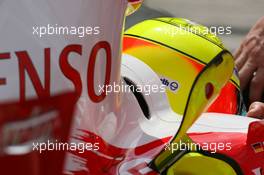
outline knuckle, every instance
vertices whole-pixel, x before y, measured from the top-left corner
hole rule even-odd
[[[251,81],[251,85],[255,87],[256,86],[257,86],[261,83],[258,79],[254,77]]]
[[[259,86],[257,87],[255,88],[263,88],[264,86],[264,75],[263,77],[262,72],[256,72],[254,76],[251,81],[252,84],[257,85]]]
[[[259,102],[254,102],[253,101],[252,106],[260,106],[264,104],[260,102]]]

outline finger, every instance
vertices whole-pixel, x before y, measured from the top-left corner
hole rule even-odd
[[[236,50],[234,54],[235,60],[237,60],[240,55],[241,55],[246,42],[247,37],[245,37],[242,41],[240,47]]]
[[[240,79],[241,89],[244,90],[249,82],[253,76],[254,72],[256,71],[257,67],[255,64],[251,63],[251,61],[247,61],[242,67],[239,71],[239,75]]]
[[[264,119],[264,103],[259,102],[255,102],[251,104],[249,110],[247,114],[248,117],[253,117],[255,118]]]
[[[257,64],[258,60],[261,60],[262,59],[261,56],[263,53],[262,43],[261,42],[257,42],[257,46],[256,46],[253,48],[252,49],[250,53],[250,57],[253,58],[254,58],[255,63]]]
[[[249,96],[250,102],[261,101],[261,99],[263,94],[264,86],[264,68],[259,68],[256,72],[255,76],[252,79],[250,85],[250,91]]]
[[[253,28],[252,26],[251,32],[253,30],[262,29],[263,32],[264,30],[263,31],[264,21],[264,17],[261,17],[256,23],[254,26]]]
[[[256,36],[252,36],[248,38],[248,39],[244,41],[238,52],[235,56],[236,65],[239,71],[243,66],[245,63],[246,65],[246,61],[247,61],[250,54],[250,53],[255,46],[256,48],[257,43],[257,39],[258,40]]]

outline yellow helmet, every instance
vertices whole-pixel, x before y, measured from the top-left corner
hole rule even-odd
[[[158,18],[156,19],[146,20],[132,27],[125,32],[123,46],[123,52],[139,59],[152,68],[159,76],[162,84],[166,86],[166,92],[171,106],[174,112],[182,115],[184,111],[192,84],[197,76],[209,62],[224,51],[227,51],[220,39],[209,31],[207,27],[200,25],[186,19],[178,18]],[[220,95],[207,111],[212,112],[217,112],[233,114],[241,114],[243,107],[240,92],[239,80],[235,70],[231,79],[221,91]],[[228,56],[232,57],[232,55],[228,52]],[[218,79],[222,77],[221,76],[214,78]],[[207,92],[210,93],[210,86]]]

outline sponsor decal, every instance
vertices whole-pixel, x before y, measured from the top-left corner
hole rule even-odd
[[[70,62],[70,55],[75,54],[77,59],[87,51],[82,45],[78,44],[71,44],[66,46],[61,50],[58,58],[52,57],[53,53],[56,49],[48,48],[44,48],[43,53],[44,57],[42,57],[43,61],[44,75],[44,83],[42,83],[41,76],[37,67],[33,62],[36,58],[31,55],[28,51],[24,50],[23,51],[7,52],[0,53],[0,62],[4,61],[9,60],[17,59],[18,67],[18,75],[13,75],[19,77],[17,84],[19,95],[20,102],[25,102],[27,99],[27,90],[31,90],[26,87],[28,79],[33,86],[37,96],[40,98],[47,97],[51,97],[52,88],[51,80],[52,76],[52,67],[51,69],[52,60],[58,59],[59,68],[64,76],[73,84],[76,93],[79,98],[83,91],[87,90],[90,100],[96,103],[103,101],[106,96],[106,90],[99,94],[96,93],[96,89],[94,88],[95,80],[95,70],[96,60],[99,60],[98,52],[105,51],[107,57],[99,59],[105,59],[106,61],[105,74],[104,87],[110,84],[111,69],[112,61],[112,52],[111,45],[106,41],[98,41],[92,48],[88,60],[89,60],[87,70],[87,83],[83,84],[81,78],[81,72],[73,66]],[[12,77],[7,77],[0,75],[0,86],[7,86],[10,78]],[[82,87],[86,85],[86,88]]]
[[[171,80],[167,78],[161,77],[160,79],[162,84],[168,89],[173,92],[175,93],[179,90],[180,86],[178,82],[174,80]]]

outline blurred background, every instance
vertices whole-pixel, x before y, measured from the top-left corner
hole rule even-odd
[[[223,41],[227,48],[234,52],[238,47],[242,40],[251,28],[256,22],[260,17],[264,16],[264,0],[223,0],[221,1],[211,0],[149,0],[145,0],[143,5],[138,12],[128,17],[126,23],[126,28],[127,28],[143,20],[158,17],[167,17],[169,16],[186,18],[195,22],[208,26],[232,26],[232,35],[221,35],[219,36]]]

